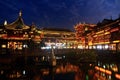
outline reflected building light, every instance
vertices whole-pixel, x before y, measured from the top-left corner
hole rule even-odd
[[[105,73],[111,75],[112,73],[110,70],[106,70]]]
[[[98,61],[98,66],[100,66],[100,61]]]
[[[41,47],[41,49],[46,49],[46,47]]]
[[[53,49],[57,48],[55,47],[57,46],[53,46]]]
[[[5,71],[1,70],[1,74],[5,73],[3,72]]]
[[[56,59],[62,59],[62,57],[56,57]]]
[[[44,55],[42,58],[43,62],[45,59]]]
[[[45,47],[41,47],[41,49],[51,49],[51,47],[47,46]]]
[[[24,71],[23,69],[23,75],[27,74],[26,73],[25,69]]]
[[[64,60],[66,57],[67,56],[63,56]]]
[[[105,73],[101,73],[103,74],[101,75],[105,77]]]
[[[104,70],[106,67],[104,64],[103,66]]]
[[[120,79],[120,74],[115,74],[115,77],[118,79]]]
[[[51,49],[51,46],[47,46],[46,49]]]
[[[111,64],[110,67],[114,72],[118,72],[118,68],[116,64]]]
[[[25,44],[24,43],[23,48],[28,48],[28,46],[29,45]]]

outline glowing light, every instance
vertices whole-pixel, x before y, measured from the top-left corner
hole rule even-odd
[[[105,34],[110,34],[110,32],[106,32]]]
[[[103,68],[96,66],[95,65],[95,69],[107,74],[111,75],[113,73],[109,70],[107,70]],[[104,74],[103,73],[103,75],[104,75]]]
[[[62,59],[62,57],[56,57],[56,59]]]
[[[120,42],[119,40],[115,40],[117,41],[113,41],[113,43],[116,43]]]
[[[115,74],[115,77],[119,79],[120,79],[120,74]]]
[[[65,58],[65,56],[62,57]]]
[[[103,68],[106,68],[105,64],[104,66],[103,64]]]
[[[93,49],[96,49],[96,46],[93,46]]]
[[[52,49],[50,48],[52,47],[48,46],[44,49]]]
[[[23,75],[27,74],[26,73],[25,69],[24,71],[23,69]]]
[[[107,70],[106,69],[106,74],[112,75],[111,74],[113,73],[111,71]]]
[[[2,48],[6,48],[6,45],[4,44],[3,43]]]
[[[119,30],[119,28],[115,28],[110,31],[110,32],[114,32]]]
[[[89,49],[92,49],[92,46],[89,46]]]
[[[105,45],[105,49],[108,49],[109,46],[107,45]]]
[[[80,49],[83,49],[83,46],[81,45],[77,47]]]
[[[44,55],[42,58],[43,62],[45,59]]]
[[[3,72],[5,71],[1,70],[1,74],[5,73]]]
[[[101,45],[97,45],[97,49],[102,49],[102,46]]]
[[[86,46],[86,49],[88,49],[88,46]]]
[[[26,44],[24,44],[23,47],[26,48],[29,46]]]
[[[5,19],[4,25],[7,25],[7,21]]]

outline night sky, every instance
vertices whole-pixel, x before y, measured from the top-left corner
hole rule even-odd
[[[101,21],[105,18],[110,19],[111,17],[114,19],[118,18],[118,17],[120,13],[120,0],[0,0],[0,24],[3,24],[5,20],[7,20],[9,24],[10,23],[14,21],[15,21],[18,16],[19,11],[22,10],[23,16],[24,21],[26,25],[31,25],[33,21],[39,28],[46,27],[53,27],[64,28],[68,28],[72,30],[74,25],[80,22],[91,23],[91,24],[95,24],[100,21]]]

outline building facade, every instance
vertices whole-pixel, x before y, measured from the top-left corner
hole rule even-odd
[[[25,25],[23,20],[22,17],[22,12],[20,12],[18,18],[13,22],[9,24],[8,24],[6,20],[4,23],[5,24],[0,27],[0,51],[2,54],[11,53],[17,53],[19,54],[20,53],[21,55],[22,51],[27,50],[33,49],[34,46],[33,45],[40,43],[41,39],[41,36],[39,31],[36,27],[35,25],[27,26],[26,23]]]
[[[33,24],[30,26],[29,26],[25,24],[23,19],[22,17],[22,13],[20,10],[18,18],[14,21],[12,23],[8,23],[6,20],[3,25],[0,26],[0,50],[1,54],[10,54],[8,53],[17,54],[21,54],[26,52],[27,53],[40,53],[41,46],[43,46],[42,49],[51,49],[52,46],[55,46],[53,47],[58,49],[67,48],[76,48],[77,42],[76,44],[75,34],[74,32],[68,29],[56,28],[41,28],[41,29],[36,27],[35,24]]]
[[[45,48],[44,46],[45,49],[50,49],[52,45],[53,46],[55,46],[53,47],[59,49],[68,48],[74,48],[76,46],[75,43],[76,39],[75,38],[75,33],[74,32],[69,30],[69,29],[55,28],[42,28],[41,31],[42,36],[43,36],[42,40],[45,44]]]
[[[77,47],[82,49],[86,47],[88,43],[90,45],[92,44],[91,39],[92,41],[91,37],[93,37],[91,35],[87,36],[87,37],[85,36],[89,34],[88,33],[92,31],[94,28],[94,26],[97,26],[94,24],[90,24],[82,23],[78,23],[78,24],[74,26],[76,39],[78,45],[79,46]],[[89,40],[86,38],[89,37]],[[89,41],[90,42],[88,42],[88,41]]]
[[[84,28],[84,32],[81,34],[85,34],[80,37],[84,38],[84,45],[81,46],[86,46],[83,48],[89,49],[93,49],[108,50],[119,51],[120,49],[120,18],[114,20],[110,19],[105,19],[101,22],[99,23],[95,26],[94,27],[91,31],[89,28],[86,32]]]

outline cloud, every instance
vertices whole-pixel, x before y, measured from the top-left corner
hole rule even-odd
[[[66,8],[66,4],[63,2],[61,3],[49,3],[48,6],[52,9],[56,11],[58,11],[64,8]]]
[[[5,7],[6,9],[6,7],[12,10],[18,10],[15,2],[12,2],[4,0],[0,0],[0,4],[4,6],[0,6],[3,8],[3,11]]]

